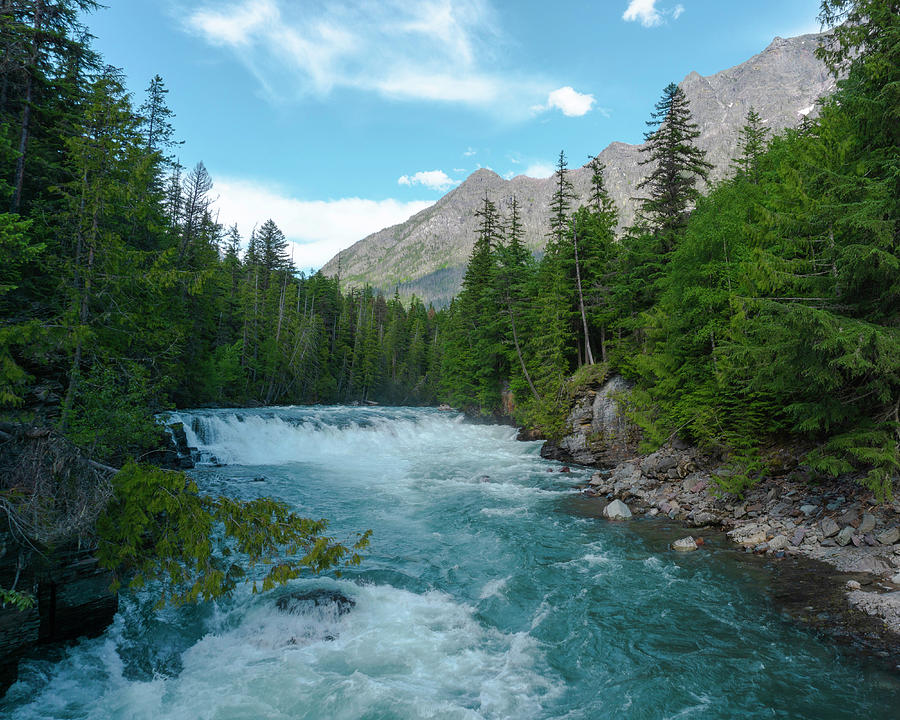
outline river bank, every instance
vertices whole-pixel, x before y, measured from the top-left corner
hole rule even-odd
[[[695,449],[676,440],[653,454],[642,456],[637,453],[639,433],[618,411],[617,399],[628,386],[615,376],[601,386],[593,388],[578,397],[567,420],[569,433],[559,442],[547,442],[541,454],[547,458],[599,467],[583,491],[587,495],[626,502],[634,514],[665,518],[701,532],[720,532],[746,552],[761,555],[783,564],[779,571],[784,580],[775,591],[798,619],[900,665],[900,501],[878,503],[871,492],[848,478],[816,485],[810,476],[795,468],[781,477],[766,477],[740,497],[722,492],[712,477],[719,469]],[[799,602],[791,598],[793,585]]]

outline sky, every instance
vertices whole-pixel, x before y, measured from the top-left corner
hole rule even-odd
[[[572,167],[579,167],[613,141],[641,142],[646,122],[665,85],[696,71],[706,76],[740,63],[764,49],[774,39],[818,31],[818,0],[555,0],[143,0],[105,0],[110,5],[85,19],[106,62],[124,69],[137,105],[154,74],[164,77],[178,137],[180,161],[189,168],[201,160],[212,175],[219,222],[238,226],[244,236],[271,217],[289,237],[296,266],[315,270],[345,247],[430,205],[480,167],[487,167],[503,176],[549,177],[560,150],[564,150]]]

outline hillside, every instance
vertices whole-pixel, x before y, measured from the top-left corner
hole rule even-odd
[[[553,178],[537,179],[519,175],[507,181],[488,169],[479,169],[433,205],[400,224],[379,231],[363,239],[333,258],[322,269],[329,276],[340,274],[343,288],[368,284],[389,293],[398,285],[401,295],[415,295],[438,306],[446,304],[456,294],[473,244],[476,222],[474,211],[487,192],[505,214],[511,196],[518,197],[528,244],[538,251],[543,245]],[[729,162],[735,154],[737,135],[749,108],[753,106],[773,132],[797,125],[805,114],[814,112],[816,101],[834,88],[834,79],[814,54],[821,36],[813,34],[788,39],[776,38],[764,51],[741,64],[707,77],[692,71],[680,84],[690,101],[693,115],[702,133],[697,141],[715,167],[710,179],[717,180],[725,176]],[[640,145],[613,142],[597,156],[606,166],[606,186],[620,210],[621,227],[634,222],[636,188],[646,170],[638,165]],[[573,169],[570,176],[580,198],[587,198],[591,170],[583,167]]]

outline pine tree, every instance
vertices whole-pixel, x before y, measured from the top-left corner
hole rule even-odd
[[[758,178],[757,164],[766,147],[768,137],[770,130],[764,126],[758,113],[751,107],[747,113],[745,125],[739,130],[738,145],[739,155],[732,161],[731,167],[736,177],[743,177],[754,181]]]
[[[650,174],[639,183],[638,189],[648,189],[649,197],[642,199],[640,211],[642,220],[661,238],[664,251],[669,252],[674,248],[677,236],[684,229],[689,211],[699,196],[698,180],[708,180],[708,173],[712,166],[705,159],[705,153],[693,143],[701,133],[692,119],[687,98],[682,89],[671,82],[665,89],[647,124],[653,129],[645,134],[645,144],[640,148],[648,157],[639,164],[652,166]]]
[[[517,197],[513,195],[510,202],[510,216],[505,235],[505,243],[500,245],[497,252],[498,264],[496,279],[499,296],[509,322],[509,333],[515,353],[515,361],[510,363],[514,368],[517,364],[529,390],[536,402],[540,403],[541,399],[532,379],[523,352],[522,327],[529,314],[527,304],[527,284],[534,271],[533,254],[524,246],[523,239],[524,232],[519,214]]]
[[[146,99],[139,109],[141,120],[141,129],[146,139],[146,147],[149,151],[159,153],[163,159],[170,161],[171,157],[166,153],[176,144],[174,128],[170,120],[175,116],[166,103],[166,96],[169,92],[163,80],[159,75],[155,75],[146,90]]]

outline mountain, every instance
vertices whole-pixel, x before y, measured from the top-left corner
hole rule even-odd
[[[554,180],[518,176],[506,181],[491,170],[480,169],[434,204],[400,224],[379,231],[363,239],[330,260],[321,270],[328,276],[340,273],[343,287],[361,286],[367,283],[389,294],[398,285],[401,295],[415,294],[424,301],[443,306],[457,293],[475,237],[476,220],[474,213],[486,192],[505,214],[513,194],[518,198],[527,244],[536,251],[543,247]],[[750,108],[755,108],[767,126],[775,132],[797,125],[805,115],[814,114],[817,100],[832,91],[836,82],[825,66],[813,54],[823,35],[810,34],[788,39],[776,38],[764,51],[744,63],[707,77],[692,71],[680,84],[689,100],[694,119],[702,133],[696,143],[707,152],[707,159],[714,165],[711,181],[725,178],[731,159],[736,155],[738,133]],[[607,189],[620,210],[620,228],[634,223],[637,187],[647,170],[639,165],[641,146],[613,142],[597,156],[606,166],[605,177]],[[571,170],[570,177],[582,202],[588,198],[591,172],[586,166]]]

